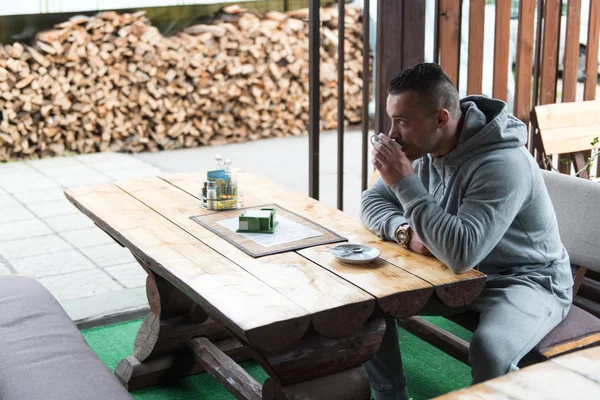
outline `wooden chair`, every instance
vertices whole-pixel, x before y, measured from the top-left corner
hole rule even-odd
[[[576,268],[584,266],[593,271],[600,272],[600,230],[597,225],[600,218],[600,185],[590,181],[554,172],[542,171],[558,220],[561,237],[573,264]],[[520,365],[525,366],[584,348],[600,345],[600,319],[573,304],[566,319],[553,330],[521,361]],[[469,343],[419,317],[412,317],[398,320],[398,325],[462,362],[468,363]],[[478,314],[473,311],[447,318],[474,332],[478,322]],[[583,273],[577,272],[574,297],[583,279]],[[581,267],[579,271],[584,271]]]
[[[547,162],[548,158],[545,154],[558,154],[560,159],[569,161],[558,164],[558,171],[571,175],[573,166],[575,172],[582,171],[577,175],[583,178],[590,178],[585,165],[594,148],[600,147],[600,143],[593,144],[600,136],[600,101],[584,101],[586,102],[552,104],[535,107],[532,113],[532,123],[533,131],[531,147],[542,166],[550,169]],[[575,304],[600,318],[600,275],[589,270],[582,282],[579,294],[574,300]],[[600,159],[595,159],[596,175],[600,177]]]
[[[560,159],[567,159],[568,163],[558,163],[560,172],[570,174],[572,164],[576,172],[581,171],[578,176],[585,179],[589,179],[589,175],[584,167],[592,149],[600,147],[600,143],[596,145],[591,145],[595,138],[600,138],[600,101],[585,101],[581,102],[552,104],[535,107],[531,115],[532,126],[531,149],[541,167],[548,169],[546,159],[551,155],[559,155]],[[595,175],[600,175],[600,164],[596,162],[598,173]]]

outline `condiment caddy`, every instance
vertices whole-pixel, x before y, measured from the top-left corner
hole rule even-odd
[[[238,209],[243,206],[243,198],[242,194],[239,190],[235,174],[231,168],[231,161],[223,158],[220,154],[215,157],[216,168],[207,172],[206,179],[203,184],[202,191],[200,195],[201,201],[201,207],[211,210],[223,210]]]

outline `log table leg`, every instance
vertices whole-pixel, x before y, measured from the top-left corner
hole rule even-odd
[[[335,339],[322,337],[315,334],[304,338],[293,346],[277,352],[267,352],[255,350],[254,357],[271,377],[264,384],[262,394],[264,400],[366,400],[370,399],[370,387],[367,375],[362,364],[371,358],[379,348],[385,329],[384,318],[378,318],[370,321],[360,330],[351,335]]]
[[[146,290],[151,312],[142,323],[135,340],[133,356],[121,360],[115,369],[114,373],[121,383],[130,391],[156,384],[180,379],[186,376],[204,371],[203,366],[195,360],[192,349],[188,345],[193,337],[206,337],[220,350],[236,361],[250,359],[250,350],[235,339],[220,325],[209,317],[198,305],[182,292],[160,276],[154,273],[138,259],[140,263],[148,273]]]

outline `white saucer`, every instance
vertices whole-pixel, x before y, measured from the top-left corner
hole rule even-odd
[[[366,245],[358,244],[351,244],[342,244],[328,248],[329,252],[340,261],[349,264],[363,264],[374,260],[380,256],[380,251],[375,248]]]

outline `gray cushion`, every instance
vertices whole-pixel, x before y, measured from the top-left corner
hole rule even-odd
[[[595,334],[600,334],[600,319],[576,306],[572,305],[566,318],[542,339],[542,340],[524,359],[525,365],[545,359],[544,353],[554,347],[560,345],[579,340]],[[466,329],[473,331],[476,329],[479,322],[479,314],[473,311],[468,312],[446,317]],[[588,343],[585,347],[600,346],[600,339],[592,343]]]
[[[0,276],[0,400],[65,400],[132,399],[128,393],[89,347],[75,325],[53,296],[43,286],[33,279],[21,276]]]
[[[566,319],[557,326],[535,347],[533,351],[541,355],[552,348],[559,345],[576,341],[595,334],[600,334],[600,319],[580,308],[572,304]],[[589,346],[600,345],[600,339],[594,343],[590,343]]]
[[[561,239],[571,259],[572,264],[585,267],[595,271],[600,272],[600,229],[599,223],[600,219],[600,184],[579,178],[554,172],[542,171],[543,176],[554,208],[557,216]]]

